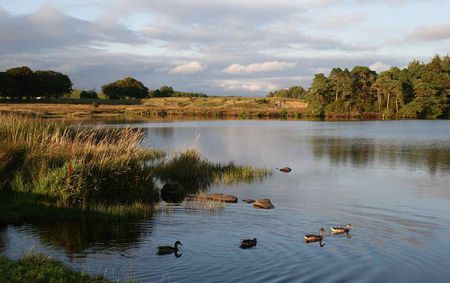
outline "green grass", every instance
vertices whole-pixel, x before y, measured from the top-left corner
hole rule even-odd
[[[1,115],[0,138],[3,142],[0,148],[0,176],[4,176],[2,180],[2,191],[30,193],[45,196],[47,201],[53,206],[60,207],[77,207],[85,209],[99,204],[106,205],[130,205],[139,202],[145,204],[151,203],[158,198],[158,191],[153,181],[152,162],[164,156],[160,151],[143,149],[138,146],[143,137],[143,133],[139,131],[130,129],[114,129],[71,127],[60,122],[49,122],[38,119],[12,115]]]
[[[265,168],[256,169],[249,166],[238,166],[231,162],[226,164],[215,163],[207,159],[203,159],[197,151],[193,150],[177,153],[167,162],[159,164],[155,169],[155,176],[165,182],[179,182],[184,186],[188,193],[196,193],[200,191],[204,191],[214,184],[222,182],[229,184],[241,182],[251,182],[264,179],[271,174],[271,171]]]
[[[109,282],[102,277],[92,277],[84,273],[72,271],[61,263],[43,255],[26,255],[18,260],[11,260],[4,257],[0,257],[0,281],[5,283],[26,282],[105,282]]]

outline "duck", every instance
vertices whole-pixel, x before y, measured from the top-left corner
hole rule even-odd
[[[344,227],[330,227],[331,232],[334,234],[348,233],[352,227],[352,225],[350,224],[348,224]]]
[[[246,239],[241,242],[240,248],[245,249],[250,248],[256,246],[257,242],[257,239],[255,238],[251,239]]]
[[[171,246],[159,246],[158,249],[158,255],[164,255],[173,253],[177,254],[178,250],[178,245],[179,245],[183,246],[181,242],[180,241],[176,241],[173,247]]]
[[[323,239],[325,230],[322,228],[320,228],[319,233],[319,235],[309,234],[305,234],[304,236],[304,240],[306,243],[311,242],[315,242],[324,240]]]

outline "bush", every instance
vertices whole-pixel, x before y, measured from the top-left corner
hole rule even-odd
[[[80,95],[80,99],[98,99],[98,95],[95,90],[83,91],[85,90],[81,91]]]

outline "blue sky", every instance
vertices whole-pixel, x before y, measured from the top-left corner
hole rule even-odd
[[[318,72],[328,73],[334,66],[351,68],[356,65],[367,65],[379,72],[394,66],[405,67],[411,59],[428,60],[436,54],[447,55],[450,49],[450,1],[386,0],[373,1],[367,0],[305,0],[297,1],[275,0],[154,0],[54,1],[32,0],[11,1],[0,0],[0,70],[22,65],[27,65],[34,69],[53,69],[69,74],[76,88],[99,89],[102,84],[127,76],[132,76],[142,81],[152,90],[166,84],[180,90],[204,92],[215,95],[263,95],[272,89],[288,87],[295,84],[308,87],[314,74]]]

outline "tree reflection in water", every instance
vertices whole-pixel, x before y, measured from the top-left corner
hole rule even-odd
[[[357,168],[367,167],[377,161],[388,164],[393,167],[400,163],[408,166],[411,170],[422,169],[427,171],[432,175],[439,173],[450,172],[450,146],[437,143],[432,144],[410,143],[405,143],[401,144],[394,141],[379,141],[368,139],[357,139],[334,137],[316,137],[310,139],[313,154],[316,158],[321,159],[327,157],[332,165],[350,165]]]
[[[73,222],[62,221],[47,223],[32,224],[32,231],[41,241],[55,247],[63,248],[69,258],[79,257],[83,257],[87,255],[89,250],[95,249],[102,250],[113,249],[119,252],[123,252],[138,245],[145,236],[151,233],[152,222],[151,219],[145,221],[145,227],[142,227],[144,222],[93,222],[85,220],[81,221]]]

